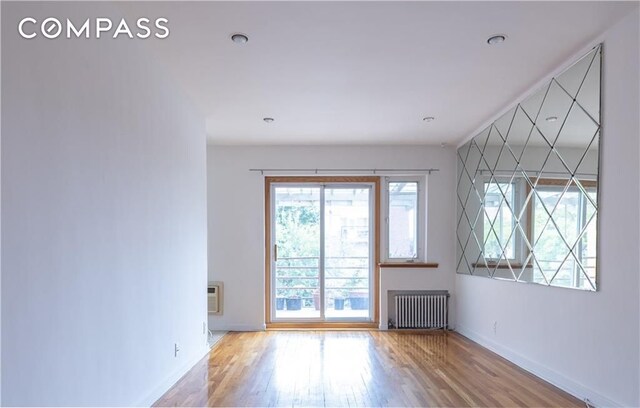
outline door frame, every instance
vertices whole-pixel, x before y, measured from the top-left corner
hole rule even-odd
[[[267,329],[306,328],[379,328],[379,313],[380,295],[379,291],[380,261],[380,200],[381,194],[380,187],[381,183],[380,177],[374,176],[275,176],[271,177],[267,176],[265,180],[264,190],[265,198],[264,208],[265,234],[265,250],[264,254],[265,264],[265,274],[264,278],[265,292],[265,323]],[[372,321],[366,322],[315,321],[311,322],[271,322],[271,270],[273,251],[273,246],[271,240],[271,183],[313,183],[328,184],[361,183],[373,184],[373,224],[374,228],[373,235],[373,280],[371,284],[373,303],[373,312]]]

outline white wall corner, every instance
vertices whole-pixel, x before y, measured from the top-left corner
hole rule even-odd
[[[133,406],[143,407],[150,407],[168,391],[204,357],[211,351],[207,345],[203,345],[203,347],[195,353],[173,372],[170,374],[162,381],[149,393]]]
[[[1,259],[2,249],[0,245],[0,406],[3,406],[2,401],[2,360],[1,356],[2,344],[1,340],[2,336],[2,318],[1,320],[2,313],[1,309],[2,301],[1,295],[2,291],[2,269],[1,265],[2,263]],[[0,170],[0,237],[1,235],[2,226],[1,219],[1,205],[2,199],[1,195],[2,185],[1,181],[2,179]],[[0,131],[0,159],[1,157],[1,147],[2,143],[1,130]],[[1,53],[0,54],[0,79],[2,70]],[[2,7],[0,7],[0,21],[2,21]],[[1,30],[0,31],[0,44],[2,43],[2,39]],[[1,100],[3,98],[0,98],[0,112],[2,111]],[[0,83],[0,96],[2,92],[1,80]],[[1,128],[1,115],[0,117],[0,130]],[[1,170],[1,161],[0,163],[0,168]]]

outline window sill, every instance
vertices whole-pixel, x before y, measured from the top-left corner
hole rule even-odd
[[[386,262],[384,263],[380,263],[377,265],[381,268],[438,268],[439,264],[435,262]]]
[[[503,263],[487,262],[487,266],[490,268],[505,269],[509,269],[509,265],[505,263]],[[519,269],[523,267],[523,263],[511,263],[510,265],[512,269],[513,268]],[[485,267],[485,264],[475,263],[471,264],[475,268],[480,268]],[[526,268],[532,268],[533,266],[532,264],[528,264],[527,263]]]

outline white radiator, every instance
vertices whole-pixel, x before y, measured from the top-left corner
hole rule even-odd
[[[438,328],[447,329],[448,323],[448,294],[428,294],[406,295],[395,295],[395,326],[399,329],[427,329]]]

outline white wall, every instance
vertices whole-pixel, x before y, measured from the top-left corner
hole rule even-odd
[[[281,146],[263,147],[249,147],[209,146],[207,155],[208,169],[209,253],[209,280],[224,281],[225,294],[224,315],[209,317],[212,329],[237,330],[262,330],[264,326],[264,176],[247,171],[251,168],[438,168],[440,172],[432,174],[428,180],[428,226],[427,251],[429,260],[441,263],[438,269],[382,270],[381,289],[454,289],[454,247],[450,244],[454,239],[452,226],[455,222],[455,152],[453,148],[418,146],[393,147],[389,146],[365,147],[331,146],[285,147]],[[382,323],[386,323],[386,294],[381,297],[383,304]]]
[[[2,399],[2,358],[1,354],[2,346],[2,323],[1,325],[2,317],[2,284],[1,286],[2,278],[2,247],[0,243],[0,406]],[[1,160],[2,154],[1,117],[0,113],[0,231],[2,231],[1,215],[2,211],[2,192],[1,184],[2,176],[2,171]],[[2,57],[0,51],[0,77],[2,70]],[[0,5],[0,21],[2,21],[2,8]],[[2,42],[2,30],[0,30],[0,45]],[[0,98],[0,112],[2,112],[1,101],[2,98]],[[0,96],[2,92],[1,80],[0,83]]]
[[[133,40],[24,40],[17,36],[16,24],[22,16],[63,16],[73,18],[112,15],[106,4],[2,3],[2,100],[3,104],[2,139],[2,405],[127,405],[150,404],[207,350],[202,324],[206,321],[206,149],[204,123],[180,94],[175,91]],[[179,357],[173,357],[175,341],[182,343]]]
[[[599,192],[600,216],[599,288],[597,293],[508,282],[463,275],[456,276],[457,326],[459,331],[526,368],[582,398],[586,397],[601,406],[615,405],[640,406],[639,383],[640,342],[638,314],[640,304],[638,249],[640,245],[639,222],[639,187],[640,183],[639,154],[639,53],[639,15],[637,10],[604,34],[603,123],[601,167],[601,183]],[[497,321],[497,331],[492,329]]]

